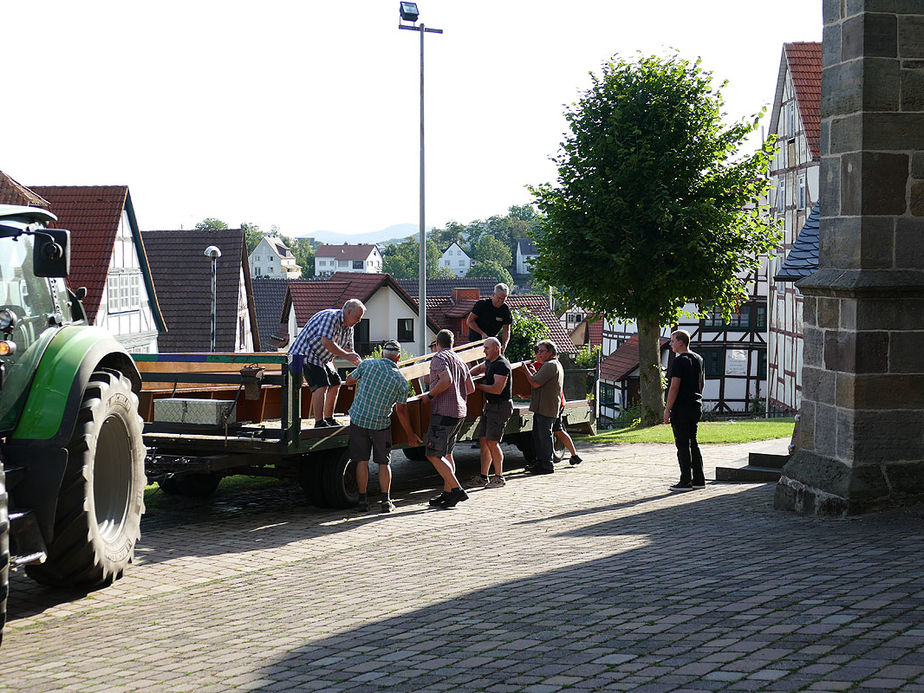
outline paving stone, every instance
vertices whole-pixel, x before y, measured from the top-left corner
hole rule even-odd
[[[202,500],[182,499],[145,517],[136,562],[112,587],[82,595],[53,592],[13,573],[0,690],[37,691],[64,688],[89,691],[135,690],[248,690],[413,691],[692,690],[924,690],[924,577],[919,568],[924,545],[924,508],[915,507],[842,521],[824,521],[772,510],[773,484],[709,484],[703,493],[671,495],[664,492],[676,474],[671,445],[590,446],[579,444],[586,463],[537,480],[512,472],[499,493],[473,492],[471,501],[451,513],[427,512],[420,484],[395,473],[398,512],[383,518],[359,517],[349,511],[319,511],[306,505],[295,485]],[[744,465],[749,451],[783,451],[789,440],[742,445],[704,445],[707,467]],[[477,453],[459,454],[460,469],[477,467]]]

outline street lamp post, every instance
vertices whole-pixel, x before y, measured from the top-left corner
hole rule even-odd
[[[220,249],[216,246],[212,245],[205,249],[204,254],[211,259],[211,305],[210,338],[210,351],[215,353],[216,339],[216,319],[217,297],[217,260],[221,255]]]
[[[420,32],[420,137],[419,192],[419,289],[418,293],[419,315],[418,349],[420,355],[428,354],[428,346],[426,336],[426,253],[427,249],[425,223],[425,159],[424,116],[424,37],[425,33],[443,34],[443,30],[426,27],[423,23],[417,24],[419,13],[416,3],[401,1],[399,5],[399,29],[416,31]]]

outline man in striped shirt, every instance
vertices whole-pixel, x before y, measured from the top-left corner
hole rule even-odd
[[[315,419],[315,428],[341,425],[333,417],[341,380],[333,364],[334,357],[341,357],[358,366],[362,359],[353,349],[353,326],[359,323],[365,312],[365,306],[357,298],[346,301],[342,309],[329,309],[320,311],[310,318],[289,349],[290,367],[293,373],[302,373],[312,392],[311,411]]]
[[[409,392],[409,384],[396,365],[401,355],[400,344],[392,339],[384,345],[381,359],[366,359],[347,377],[346,386],[358,385],[350,411],[349,446],[350,456],[356,463],[356,475],[359,492],[359,510],[369,510],[366,494],[369,474],[368,465],[369,460],[377,462],[379,484],[382,495],[381,512],[390,512],[396,508],[390,498],[391,471],[389,466],[392,446],[391,413],[395,411],[411,445],[420,446],[423,440],[412,430],[405,405]]]

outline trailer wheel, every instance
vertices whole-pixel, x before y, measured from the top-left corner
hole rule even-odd
[[[403,451],[404,455],[410,460],[419,462],[426,461],[427,459],[425,446],[414,447],[404,448]]]
[[[9,589],[9,571],[10,561],[9,538],[8,498],[5,488],[5,475],[2,463],[0,463],[0,643],[2,643],[3,628],[5,624],[7,601]]]
[[[196,498],[205,498],[211,496],[215,491],[219,485],[222,478],[220,474],[210,473],[180,473],[172,475],[172,481],[175,485],[177,493],[182,496]]]
[[[321,474],[322,486],[327,507],[340,508],[353,507],[359,500],[356,476],[356,463],[350,458],[348,450],[344,450],[340,455],[327,458],[324,462]]]
[[[142,440],[142,423],[138,411],[138,400],[127,377],[116,371],[105,370],[93,372],[84,393],[74,432],[68,447],[68,464],[59,493],[53,537],[47,548],[46,563],[26,567],[27,575],[46,585],[95,587],[110,584],[121,576],[125,568],[132,561],[135,544],[140,535],[140,520],[144,510],[143,494],[146,482],[144,463],[145,449]]]
[[[326,500],[322,484],[322,473],[324,464],[317,454],[309,454],[301,456],[298,462],[297,479],[304,493],[309,504],[322,508],[327,506]]]

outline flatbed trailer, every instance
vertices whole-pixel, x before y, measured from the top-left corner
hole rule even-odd
[[[348,425],[317,429],[309,419],[310,393],[301,376],[290,373],[286,354],[266,353],[191,353],[183,354],[133,354],[142,379],[138,410],[144,421],[143,438],[148,450],[145,473],[168,493],[205,497],[214,491],[223,476],[239,474],[295,478],[312,504],[323,507],[350,507],[358,501],[354,462],[348,455]],[[514,413],[505,431],[505,441],[515,445],[528,457],[532,457],[532,414],[528,410],[529,386],[522,363],[513,364]],[[430,418],[430,400],[424,394],[423,377],[429,373],[431,354],[398,363],[400,370],[411,384],[412,394],[406,405],[413,430],[424,438]],[[566,402],[565,420],[569,431],[594,432],[594,409],[586,399]],[[460,441],[474,440],[484,402],[484,393],[477,389],[468,399],[468,413],[460,433]],[[393,447],[413,459],[424,459],[423,448],[409,447],[403,428],[392,414]],[[462,360],[471,365],[485,357],[482,341],[454,348]],[[355,390],[343,385],[334,411],[339,420],[347,420]]]

